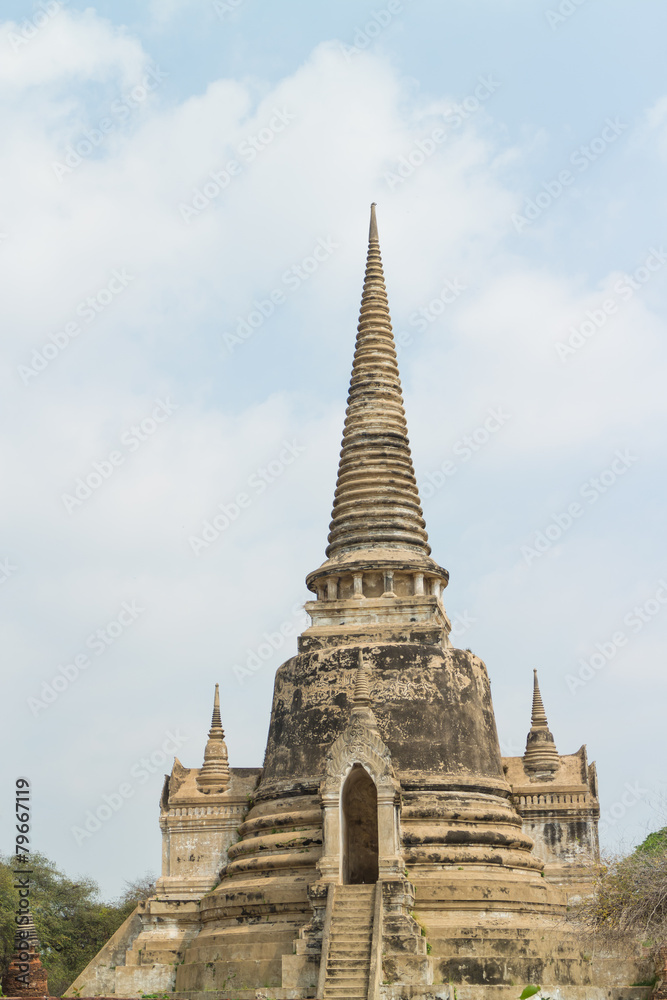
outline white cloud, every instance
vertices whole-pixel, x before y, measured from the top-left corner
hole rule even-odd
[[[639,291],[566,363],[553,346],[613,292],[616,270],[598,283],[536,262],[531,240],[518,247],[510,218],[520,200],[504,171],[526,160],[526,148],[510,146],[494,125],[493,99],[393,187],[384,178],[444,119],[450,99],[419,99],[387,60],[362,52],[347,62],[336,43],[321,45],[289,76],[261,93],[237,79],[215,79],[201,93],[169,106],[158,86],[60,181],[52,163],[154,64],[137,40],[93,14],[62,11],[9,61],[4,80],[29,102],[31,114],[4,109],[2,230],[10,365],[3,374],[3,403],[13,429],[1,444],[9,552],[19,569],[2,587],[12,621],[3,631],[7,660],[18,665],[12,681],[16,743],[33,721],[25,702],[126,599],[145,602],[146,614],[72,689],[40,716],[27,763],[51,782],[58,807],[85,788],[90,803],[120,780],[144,744],[136,731],[147,712],[146,744],[161,738],[165,719],[179,719],[202,742],[214,680],[225,683],[225,720],[233,765],[261,763],[274,670],[280,654],[243,687],[233,675],[257,635],[275,628],[304,593],[303,578],[323,557],[362,274],[368,202],[376,200],[395,328],[411,330],[415,342],[400,355],[418,470],[431,469],[499,401],[513,412],[507,427],[428,506],[435,555],[445,566],[452,555],[461,568],[450,589],[453,608],[475,598],[490,622],[477,633],[500,662],[488,664],[498,688],[500,663],[507,663],[507,683],[523,683],[523,666],[509,654],[517,603],[524,602],[519,630],[552,671],[566,670],[544,642],[556,614],[566,647],[586,640],[584,598],[599,578],[613,578],[617,605],[625,606],[614,548],[595,553],[594,576],[571,586],[568,573],[590,571],[590,551],[570,534],[546,572],[524,573],[518,546],[623,439],[640,443],[647,459],[662,447],[664,326],[648,296]],[[286,440],[307,450],[198,558],[187,539],[247,487],[250,475],[280,453]],[[179,406],[135,451],[123,448],[123,463],[70,515],[60,497],[118,448],[123,435],[167,395]],[[231,355],[220,337],[276,288],[286,301]],[[455,276],[468,286],[450,311],[418,333],[408,318]],[[67,322],[81,330],[27,385],[18,374]],[[320,237],[339,244],[315,272],[290,287],[283,275],[308,258]],[[44,747],[62,747],[62,732],[74,732],[87,757],[67,746],[44,764]],[[133,276],[123,291],[99,301],[117,269]],[[132,744],[117,759],[103,750],[121,729]],[[231,159],[240,167],[218,194],[209,174],[225,170]],[[178,205],[193,204],[196,190],[209,201],[187,225]],[[74,854],[66,830],[53,836],[64,864]],[[89,295],[104,306],[90,323],[81,315]],[[102,848],[89,844],[84,864],[102,866]],[[81,774],[60,773],[57,760],[80,760]],[[472,559],[480,575],[476,583],[465,577]],[[196,765],[194,738],[183,762]],[[513,483],[521,502],[506,507]],[[595,535],[592,516],[580,533]],[[526,719],[516,716],[521,741]]]
[[[118,78],[123,85],[130,85],[136,81],[145,64],[145,56],[140,43],[123,29],[114,27],[108,20],[100,18],[92,8],[80,12],[69,9],[55,0],[50,0],[45,9],[37,7],[29,18],[21,22],[4,21],[0,33],[7,53],[0,62],[0,82],[19,91],[47,85],[106,81],[110,75]]]

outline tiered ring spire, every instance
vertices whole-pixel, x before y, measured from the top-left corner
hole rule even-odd
[[[204,756],[204,762],[197,777],[197,784],[200,791],[218,793],[226,790],[229,784],[230,776],[227,748],[224,739],[224,732],[221,722],[219,694],[219,685],[216,683],[212,719]]]
[[[340,461],[327,552],[328,557],[362,548],[383,547],[410,549],[428,556],[430,552],[410,450],[396,353],[381,260],[375,208],[372,204],[367,261]]]
[[[450,627],[441,606],[434,610],[448,581],[448,572],[432,559],[411,456],[395,345],[382,266],[375,209],[372,204],[367,259],[338,473],[325,563],[307,576],[307,587],[317,595],[319,604],[353,600],[359,602],[357,610],[341,606],[336,609],[308,608],[314,627],[344,627],[370,626],[389,614],[395,616],[384,624],[398,624],[397,612],[363,610],[361,601],[381,598],[386,602],[409,598],[411,603],[400,610],[402,624],[430,621],[435,614],[438,627]]]
[[[527,771],[538,774],[555,772],[560,767],[560,759],[555,745],[554,738],[548,727],[548,723],[540,691],[537,674],[537,670],[534,670],[534,684],[531,723],[531,727],[527,739],[526,750],[524,756],[524,766]]]

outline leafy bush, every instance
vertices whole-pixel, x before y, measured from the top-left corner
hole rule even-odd
[[[625,931],[659,937],[667,931],[667,827],[652,834],[630,855],[623,857],[612,856],[605,858],[594,868],[593,896],[581,904],[580,915],[596,929]]]

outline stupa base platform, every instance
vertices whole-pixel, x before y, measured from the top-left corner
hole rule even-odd
[[[511,986],[463,985],[435,984],[427,988],[394,984],[380,986],[379,1000],[518,1000],[524,985]],[[542,987],[541,993],[536,995],[536,1000],[547,997],[551,1000],[651,1000],[652,988],[648,986],[641,987],[556,986],[547,984]],[[295,990],[267,987],[257,990],[239,990],[227,992],[211,992],[173,993],[174,1000],[302,1000],[303,994]]]

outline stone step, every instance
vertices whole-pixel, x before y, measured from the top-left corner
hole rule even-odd
[[[330,953],[336,952],[344,955],[353,953],[363,954],[367,954],[371,946],[371,940],[361,941],[357,938],[353,938],[348,940],[342,939],[336,939],[330,940]]]
[[[349,997],[357,997],[365,1000],[367,991],[366,987],[358,988],[344,986],[341,987],[326,985],[324,992],[324,997],[334,997],[342,999]]]
[[[359,978],[366,979],[368,975],[368,966],[366,962],[364,965],[345,968],[332,968],[327,964],[327,980],[331,982],[338,982],[340,978]]]
[[[363,932],[356,932],[352,929],[346,929],[345,930],[331,931],[331,940],[346,941],[369,943],[371,940],[371,935],[367,930]]]
[[[364,988],[367,984],[368,976],[365,974],[354,976],[350,975],[346,976],[337,975],[331,979],[328,985],[342,988],[343,987],[349,987],[354,990]]]
[[[351,981],[340,984],[336,982],[329,984],[325,987],[325,994],[341,996],[339,995],[357,995],[362,997],[366,997],[368,986],[367,980],[361,981]]]
[[[367,962],[370,954],[370,947],[360,948],[334,948],[330,947],[329,954],[329,959],[336,962],[344,961],[348,959]]]
[[[325,984],[323,994],[324,1000],[366,1000],[368,990],[375,886],[370,886],[336,887],[334,898],[327,959]]]
[[[371,899],[367,900],[350,898],[351,899],[336,900],[334,905],[338,911],[346,911],[349,909],[357,909],[369,912],[373,909],[373,900]]]
[[[349,993],[345,992],[332,992],[326,989],[325,989],[323,994],[325,999],[331,998],[331,1000],[366,1000],[366,991]]]
[[[364,953],[348,954],[341,952],[334,954],[330,954],[327,964],[327,970],[331,967],[332,971],[337,973],[343,971],[343,966],[353,969],[355,972],[363,968],[365,972],[368,967],[370,954],[368,951]],[[354,966],[347,965],[348,961],[354,961]]]
[[[367,987],[367,979],[363,979],[342,981],[334,980],[325,984],[325,991],[334,991],[338,993],[358,993],[365,994]]]
[[[359,915],[368,916],[368,914],[373,912],[373,906],[361,906],[356,902],[342,903],[336,903],[336,913],[340,913],[343,916],[348,916],[354,913],[358,913]]]
[[[327,966],[327,975],[331,980],[331,982],[337,982],[342,979],[347,979],[351,978],[360,979],[366,979],[368,975],[368,970],[367,966],[357,967],[351,967],[343,969],[333,969]]]
[[[355,901],[350,900],[350,903],[336,903],[336,912],[341,914],[341,916],[348,916],[353,913],[358,913],[359,915],[368,916],[373,912],[373,906],[363,906]]]
[[[361,941],[357,938],[350,939],[334,939],[330,940],[330,953],[342,953],[343,955],[355,953],[366,955],[371,947],[371,940]]]
[[[329,953],[331,957],[366,957],[370,951],[370,943],[346,942],[330,942],[330,948]]]
[[[360,989],[361,990],[344,988],[339,989],[330,987],[325,987],[324,993],[324,997],[336,998],[336,1000],[360,1000],[366,1000],[366,996],[367,992],[366,988]]]
[[[331,939],[339,941],[343,939],[350,941],[363,941],[367,943],[371,940],[371,934],[368,927],[364,928],[348,927],[346,924],[345,929],[331,931]]]
[[[333,921],[332,926],[331,933],[335,933],[340,936],[341,935],[349,937],[361,938],[371,940],[371,934],[370,921],[350,924],[344,921]]]

